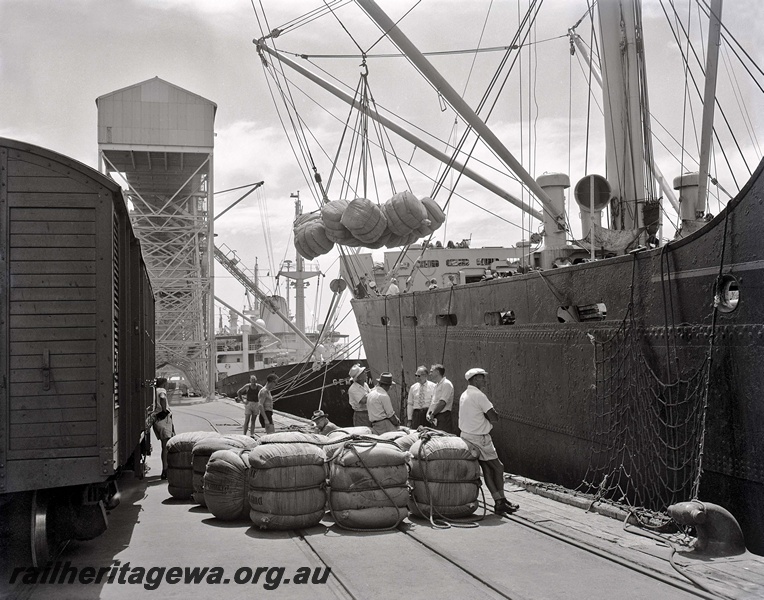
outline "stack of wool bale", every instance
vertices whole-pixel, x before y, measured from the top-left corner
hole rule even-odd
[[[408,515],[408,462],[411,456],[391,442],[375,436],[370,436],[362,439],[344,442],[330,460],[329,477],[329,506],[338,526],[349,529],[384,529],[394,527]]]
[[[250,508],[250,519],[253,524],[263,529],[285,529],[306,528],[319,524],[325,512],[327,471],[326,456],[323,447],[329,440],[323,435],[297,432],[281,432],[260,437],[260,445],[251,450],[248,456],[249,467],[248,496]]]
[[[412,456],[410,479],[413,487],[409,508],[413,514],[427,518],[433,517],[456,518],[470,516],[477,508],[481,482],[477,451],[460,437],[426,430],[417,431],[419,439],[411,445],[409,451]],[[404,438],[399,438],[396,442],[403,442]]]

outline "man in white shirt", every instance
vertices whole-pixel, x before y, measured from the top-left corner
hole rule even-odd
[[[377,381],[378,385],[371,390],[367,397],[367,401],[368,413],[373,433],[378,435],[392,431],[397,431],[400,422],[393,408],[391,399],[388,393],[389,388],[394,384],[392,374],[387,372],[381,374]]]
[[[400,293],[399,287],[398,287],[396,278],[391,278],[390,283],[387,289],[386,294],[387,295],[395,295]]]
[[[426,366],[422,365],[417,368],[415,375],[417,381],[413,384],[409,390],[407,401],[407,426],[413,429],[418,429],[419,426],[428,427],[427,416],[429,407],[432,402],[433,395],[435,388],[435,384],[428,380],[429,371]]]
[[[487,372],[481,368],[472,368],[464,374],[469,386],[460,397],[459,406],[459,427],[461,431],[461,437],[479,450],[479,461],[486,485],[494,500],[495,506],[494,513],[501,515],[510,515],[520,507],[506,499],[503,487],[504,464],[500,461],[490,435],[493,423],[498,421],[498,416],[492,404],[482,390],[486,388],[486,378]]]
[[[366,382],[366,368],[358,364],[354,364],[349,371],[349,377],[353,379],[353,382],[348,390],[349,403],[354,412],[353,415],[353,426],[371,426],[369,420],[367,408],[367,396],[370,390]]]
[[[457,434],[456,428],[454,427],[452,410],[453,406],[454,390],[452,382],[445,377],[445,367],[441,364],[433,364],[430,370],[432,381],[435,385],[432,401],[426,415],[427,421],[433,422],[436,428],[447,433]]]

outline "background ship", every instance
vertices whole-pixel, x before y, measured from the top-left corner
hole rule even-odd
[[[590,493],[595,500],[606,499],[658,511],[690,498],[722,504],[740,521],[750,550],[764,553],[764,407],[757,399],[763,383],[762,338],[764,334],[764,244],[756,230],[763,217],[762,165],[716,215],[709,214],[708,183],[722,189],[709,171],[722,2],[700,3],[709,27],[697,173],[681,173],[670,186],[654,162],[640,3],[624,0],[598,2],[599,28],[592,22],[600,61],[591,60],[575,26],[569,30],[571,53],[587,54],[590,81],[602,82],[608,178],[586,172],[572,190],[582,216],[581,237],[573,238],[566,210],[565,190],[572,185],[567,175],[552,172],[533,178],[489,127],[372,0],[358,0],[358,4],[472,131],[476,144],[485,144],[522,182],[535,199],[533,203],[508,193],[467,168],[461,143],[446,157],[449,168],[489,189],[543,224],[532,245],[516,250],[436,247],[427,242],[386,257],[384,265],[375,265],[372,256],[344,251],[344,278],[355,289],[362,275],[372,274],[383,293],[394,276],[404,294],[358,297],[352,305],[372,372],[391,371],[400,385],[401,405],[416,365],[443,362],[459,396],[466,386],[462,373],[477,365],[490,371],[489,394],[501,419],[492,432],[501,458],[511,472]],[[262,58],[296,70],[431,156],[443,159],[439,152],[381,113],[361,84],[354,99],[276,50],[269,34],[257,42]],[[679,217],[676,238],[662,241],[663,202],[671,202]],[[506,54],[523,45],[536,15],[529,10]],[[364,179],[355,194],[365,197],[372,185]],[[725,42],[733,46],[732,34],[724,32]],[[431,195],[442,189],[444,175]]]
[[[236,399],[236,392],[255,374],[262,385],[270,372],[279,375],[279,382],[274,390],[274,408],[309,419],[315,410],[323,409],[337,425],[352,425],[352,411],[347,400],[348,372],[353,364],[367,362],[351,356],[359,354],[360,343],[348,341],[349,336],[335,330],[337,302],[333,302],[323,324],[306,327],[305,308],[305,289],[309,284],[307,280],[320,278],[322,274],[316,265],[307,264],[298,253],[295,261],[285,260],[277,276],[287,279],[287,299],[279,295],[266,295],[260,290],[258,269],[251,270],[245,267],[235,251],[222,244],[215,249],[218,260],[245,288],[247,306],[242,312],[227,304],[228,324],[224,325],[221,311],[216,338],[217,389],[221,393]],[[345,288],[344,281],[333,284],[334,299],[338,301]],[[294,289],[294,314],[290,311],[289,289]],[[297,217],[301,212],[299,194],[295,194],[295,209]]]

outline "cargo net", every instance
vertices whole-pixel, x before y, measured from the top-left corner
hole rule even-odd
[[[595,404],[593,414],[593,440],[587,473],[578,491],[594,495],[594,500],[608,500],[619,504],[661,512],[674,503],[697,497],[700,480],[708,372],[708,353],[698,368],[684,377],[668,375],[670,382],[666,382],[647,361],[642,330],[628,316],[614,335],[603,341],[590,336],[595,348],[596,376]]]

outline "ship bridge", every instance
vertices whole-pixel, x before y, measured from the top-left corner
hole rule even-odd
[[[213,160],[215,103],[156,77],[97,98],[98,123],[99,169],[123,185],[135,232],[141,243],[156,301],[156,370],[172,365],[183,372],[192,387],[206,397],[214,393],[215,369],[210,365],[214,359],[213,218]]]

